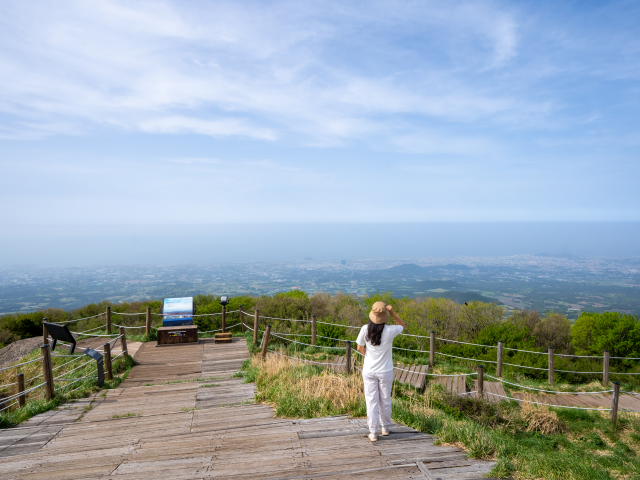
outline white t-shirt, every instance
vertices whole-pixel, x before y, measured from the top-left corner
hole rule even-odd
[[[381,343],[377,346],[372,345],[370,342],[366,341],[366,337],[368,329],[368,323],[361,328],[361,329],[356,341],[357,345],[366,346],[366,352],[363,370],[363,374],[370,373],[383,373],[393,370],[392,347],[393,339],[403,331],[403,327],[399,325],[389,325],[385,324],[381,337]]]

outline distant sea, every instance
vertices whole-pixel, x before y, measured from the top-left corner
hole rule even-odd
[[[305,258],[322,259],[348,259],[372,257],[448,257],[459,256],[502,256],[539,253],[602,256],[640,256],[640,222],[520,222],[483,222],[479,223],[431,223],[275,224],[157,225],[25,226],[3,226],[0,231],[0,265],[82,266],[95,265],[123,265],[169,263],[175,264],[272,261],[285,261]]]

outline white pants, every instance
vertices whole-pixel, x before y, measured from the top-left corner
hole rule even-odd
[[[379,425],[388,430],[391,424],[391,413],[392,409],[391,400],[391,391],[393,383],[393,369],[392,371],[380,373],[363,373],[364,387],[365,397],[367,409],[367,419],[370,432],[376,434],[379,430]]]

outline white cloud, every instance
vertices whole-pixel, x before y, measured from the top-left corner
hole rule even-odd
[[[388,119],[375,118],[380,115],[415,115],[461,121],[534,111],[536,106],[486,86],[475,85],[431,58],[422,46],[398,39],[379,46],[382,62],[397,63],[389,56],[399,49],[410,52],[423,63],[398,65],[404,72],[392,73],[384,70],[384,63],[360,69],[343,54],[368,49],[360,44],[359,29],[392,35],[404,26],[428,44],[439,41],[434,35],[457,37],[457,29],[468,29],[455,43],[470,53],[460,66],[465,70],[501,66],[515,54],[516,26],[510,14],[499,13],[489,4],[453,8],[448,2],[438,2],[417,10],[411,3],[371,3],[368,16],[362,10],[336,3],[301,6],[285,2],[240,4],[234,3],[199,4],[197,10],[182,2],[146,1],[133,4],[112,0],[60,4],[48,1],[10,2],[5,6],[4,34],[0,34],[0,110],[20,115],[37,115],[66,124],[90,122],[98,129],[101,125],[117,125],[152,133],[194,133],[216,137],[237,136],[271,140],[293,133],[307,137],[306,143],[327,144],[374,135],[387,136]],[[437,30],[431,34],[419,31],[424,26]]]

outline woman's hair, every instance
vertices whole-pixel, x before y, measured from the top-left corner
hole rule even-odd
[[[384,323],[376,324],[369,320],[368,325],[367,331],[366,340],[374,346],[377,346],[381,344],[381,338],[383,330],[385,325]]]

